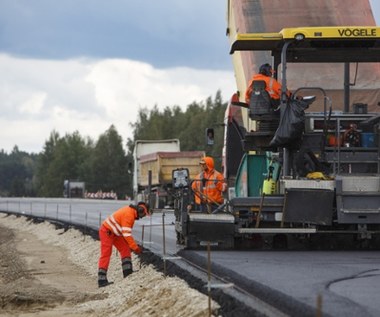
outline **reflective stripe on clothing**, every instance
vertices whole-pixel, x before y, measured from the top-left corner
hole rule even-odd
[[[271,97],[272,96],[275,94],[275,93],[273,89],[273,84],[274,80],[271,76],[268,84],[267,90]]]
[[[113,216],[111,216],[106,219],[106,223],[111,227],[111,229],[115,235],[127,237],[132,235],[132,228],[130,227],[121,227],[116,221]]]
[[[100,250],[100,255],[98,264],[98,268],[107,271],[112,253],[112,248],[114,245],[119,252],[121,259],[126,258],[131,258],[131,250],[127,241],[122,236],[118,236],[114,234],[104,224],[99,228]]]
[[[132,229],[134,225],[135,220],[138,218],[136,209],[129,206],[126,206],[119,209],[106,219],[102,224],[108,229],[116,236],[124,238],[127,242],[130,248],[135,251],[138,247],[132,235]]]
[[[214,170],[210,173],[201,172],[192,184],[192,188],[194,192],[195,196],[195,204],[200,204],[203,200],[203,202],[214,203],[223,203],[224,197],[223,199],[222,193],[225,189],[224,176],[223,178],[222,174]],[[203,181],[206,184],[203,187]]]
[[[115,235],[120,236],[122,231],[120,226],[115,220],[113,216],[114,215],[110,215],[105,221],[109,226],[109,228]]]
[[[132,236],[132,228],[128,227],[122,227],[122,234],[125,238],[126,237]]]
[[[224,183],[225,184],[223,175],[214,169],[214,161],[212,157],[207,156],[202,158],[203,163],[202,166],[203,172],[199,173],[197,178],[193,181],[192,185],[192,189],[194,193],[195,197],[195,203],[199,204],[207,202],[208,203],[216,203],[221,204],[224,200],[222,193],[225,189]],[[204,167],[205,164],[207,168]]]

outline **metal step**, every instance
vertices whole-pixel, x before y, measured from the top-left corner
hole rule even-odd
[[[316,233],[318,229],[314,228],[240,228],[239,227],[238,232],[243,234],[250,233],[290,233],[303,234],[307,234]]]
[[[190,212],[189,217],[190,222],[203,222],[222,223],[234,223],[235,219],[233,215],[229,214],[215,214],[195,213],[191,213]]]

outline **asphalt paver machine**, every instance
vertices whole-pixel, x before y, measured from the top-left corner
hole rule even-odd
[[[380,27],[356,27],[320,27],[286,28],[277,33],[260,33],[238,34],[231,47],[231,55],[248,51],[270,53],[277,79],[282,83],[281,103],[278,108],[259,106],[253,102],[246,104],[242,98],[243,93],[232,98],[226,112],[224,160],[224,170],[229,188],[225,204],[215,213],[193,213],[187,209],[192,194],[189,185],[177,186],[178,192],[175,211],[178,242],[190,248],[202,247],[208,243],[220,248],[234,248],[245,246],[282,248],[296,246],[311,248],[328,248],[337,247],[360,248],[364,247],[379,248],[380,224],[380,115],[378,106],[380,99]],[[373,75],[373,80],[363,85],[360,80],[363,73]],[[293,92],[290,98],[286,94],[288,88]]]

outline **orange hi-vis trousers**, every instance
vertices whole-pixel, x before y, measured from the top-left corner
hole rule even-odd
[[[99,259],[98,268],[108,270],[109,265],[112,252],[112,248],[114,245],[119,252],[121,259],[127,258],[131,258],[131,250],[127,242],[123,236],[117,236],[108,229],[103,225],[99,228],[100,247],[101,251],[100,249],[101,254]]]

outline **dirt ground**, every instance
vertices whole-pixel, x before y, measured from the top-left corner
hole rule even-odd
[[[53,225],[46,222],[36,224],[24,217],[9,216],[0,212],[0,316],[15,316],[26,317],[30,316],[51,317],[65,316],[70,317],[82,316],[86,317],[93,316],[193,316],[209,316],[208,297],[191,288],[183,281],[175,277],[165,277],[148,264],[140,266],[139,257],[133,256],[134,273],[126,279],[122,278],[121,266],[119,256],[114,252],[108,274],[108,278],[115,283],[105,288],[97,288],[97,264],[99,253],[99,242],[75,229],[57,229]],[[213,317],[218,308],[218,304],[212,301]]]

